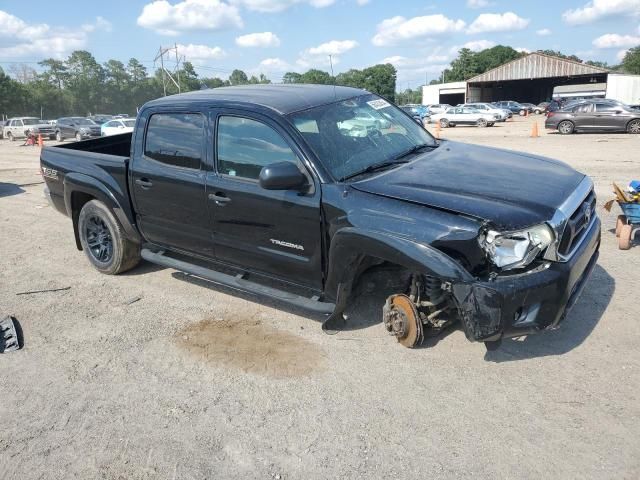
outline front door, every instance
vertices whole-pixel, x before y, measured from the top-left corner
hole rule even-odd
[[[220,261],[315,289],[322,289],[320,188],[304,165],[302,151],[289,136],[284,128],[270,119],[247,111],[212,111],[211,120],[216,126],[214,143],[216,171],[209,174],[207,180],[207,196],[210,210],[216,258]],[[294,162],[308,178],[309,186],[301,190],[265,190],[260,185],[258,179],[262,167],[279,162]]]
[[[206,164],[206,116],[197,112],[155,112],[146,121],[147,126],[144,141],[136,145],[129,179],[139,227],[146,239],[155,244],[209,257],[213,257],[213,244],[210,233],[210,227],[205,194]]]
[[[605,130],[624,130],[628,121],[632,118],[632,114],[616,104],[604,103],[596,103],[593,122],[595,128]]]

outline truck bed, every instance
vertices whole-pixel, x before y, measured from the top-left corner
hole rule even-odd
[[[123,134],[97,138],[83,141],[64,144],[59,145],[53,148],[60,148],[84,152],[90,152],[98,154],[103,154],[122,157],[130,157],[132,133],[125,133]]]

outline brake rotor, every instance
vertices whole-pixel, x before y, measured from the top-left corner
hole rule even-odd
[[[400,344],[408,348],[413,348],[421,343],[424,337],[423,326],[415,306],[408,296],[401,294],[393,295],[388,298],[383,311],[383,321],[388,332],[395,337]]]

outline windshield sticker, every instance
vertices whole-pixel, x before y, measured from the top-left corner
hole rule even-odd
[[[374,100],[367,102],[367,104],[376,110],[379,110],[386,107],[390,106],[390,105],[386,100],[380,99],[376,99],[378,100]]]

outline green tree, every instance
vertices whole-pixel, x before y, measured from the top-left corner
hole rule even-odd
[[[81,115],[98,112],[102,110],[105,103],[104,92],[103,88],[105,79],[105,73],[103,68],[97,62],[91,53],[84,51],[74,51],[65,62],[67,72],[66,87],[71,95],[71,106],[74,112]]]
[[[327,72],[316,69],[311,69],[306,72],[302,74],[299,80],[300,83],[313,84],[333,84],[334,80],[332,76]]]
[[[67,77],[67,68],[64,62],[62,61],[51,58],[39,62],[39,66],[45,67],[45,72],[50,80],[57,86],[59,90],[62,90],[64,82]]]
[[[204,78],[202,79],[202,83],[208,88],[217,88],[227,86],[229,86],[229,81],[227,80],[223,80],[219,78],[215,77],[211,78]]]
[[[622,61],[621,65],[624,72],[631,74],[640,74],[640,45],[627,51]]]
[[[391,101],[395,101],[395,95],[397,72],[394,66],[390,64],[379,64],[362,70],[363,80],[361,87],[373,93],[378,94],[387,98]]]
[[[302,75],[296,72],[286,72],[283,77],[283,83],[301,83],[301,79]]]
[[[4,73],[1,67],[0,69],[0,114],[8,116],[13,116],[22,114],[26,106],[25,99],[26,99],[25,90],[21,84]]]
[[[397,92],[395,95],[395,103],[399,105],[412,104],[418,104],[422,103],[422,92],[421,88],[413,89],[408,88],[402,92]]]
[[[538,50],[538,53],[542,53],[543,54],[557,57],[574,61],[582,63],[584,61],[583,60],[575,55],[566,55],[559,51],[552,50],[546,49],[548,50]]]
[[[245,72],[241,70],[237,69],[234,69],[229,77],[229,81],[230,85],[245,85],[249,83],[249,80]]]

